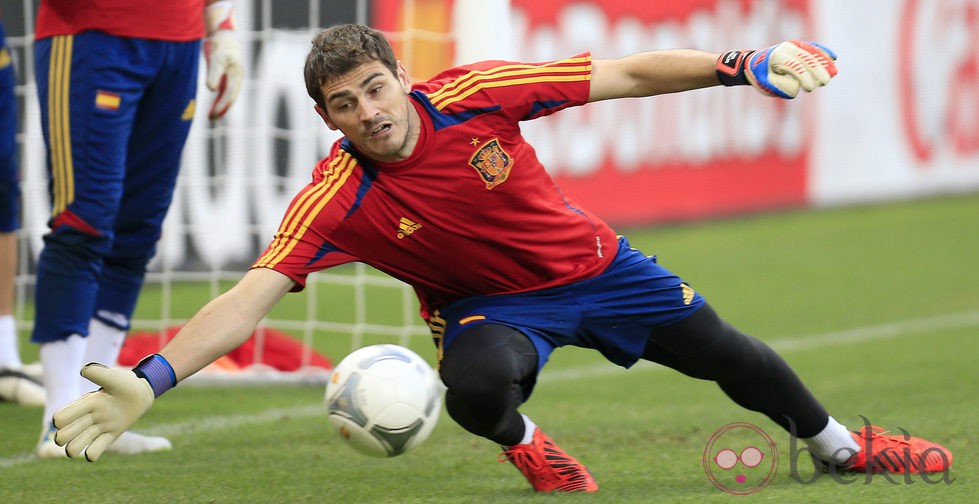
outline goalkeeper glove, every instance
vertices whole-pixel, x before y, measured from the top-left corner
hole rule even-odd
[[[67,455],[73,459],[83,454],[88,461],[95,462],[101,455],[119,436],[130,428],[151,406],[155,398],[176,384],[172,368],[161,356],[155,354],[143,360],[133,371],[112,369],[98,363],[88,363],[81,369],[81,375],[101,387],[98,391],[87,393],[64,407],[54,414],[53,421],[56,428],[55,443],[60,446],[65,446]]]
[[[240,48],[234,32],[232,2],[225,0],[206,5],[204,14],[207,37],[204,42],[204,53],[207,65],[206,86],[217,94],[208,114],[212,121],[221,118],[231,106],[239,94],[243,78]]]
[[[824,86],[838,73],[835,63],[836,55],[831,50],[817,43],[793,40],[780,43],[760,51],[730,51],[721,55],[716,62],[716,71],[719,81],[726,86],[750,85],[767,95],[789,99],[795,98],[801,88],[809,93],[819,86]]]

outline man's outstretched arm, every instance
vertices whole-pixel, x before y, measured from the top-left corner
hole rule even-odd
[[[276,271],[265,268],[256,268],[248,271],[232,289],[212,300],[196,313],[191,319],[159,353],[173,368],[177,382],[183,380],[240,345],[248,339],[262,319],[295,284],[290,278]]]
[[[55,443],[66,448],[66,453],[73,458],[84,455],[87,460],[95,462],[110,444],[138,420],[151,406],[156,397],[173,387],[179,381],[193,374],[246,341],[261,320],[295,284],[289,277],[268,269],[258,268],[249,271],[232,289],[212,300],[194,315],[191,319],[159,353],[147,357],[131,371],[110,368],[98,363],[87,363],[81,370],[82,375],[102,388],[97,391],[85,394],[55,413],[53,421],[56,428]]]
[[[723,84],[729,86],[750,85],[766,95],[793,99],[800,90],[811,91],[818,87],[826,85],[837,72],[835,64],[836,56],[831,50],[817,43],[794,40],[780,43],[758,51],[730,51],[720,54],[687,49],[662,50],[639,53],[617,59],[601,59],[593,61],[591,87],[589,101],[628,97],[639,97],[686,91]]]

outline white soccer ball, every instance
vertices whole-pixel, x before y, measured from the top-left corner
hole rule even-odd
[[[348,445],[365,454],[376,457],[393,457],[414,449],[429,437],[440,415],[442,387],[436,373],[424,359],[410,349],[392,344],[380,344],[361,348],[349,354],[336,365],[326,387],[325,399],[330,423]]]

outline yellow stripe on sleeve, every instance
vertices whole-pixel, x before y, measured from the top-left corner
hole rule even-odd
[[[324,206],[328,203],[344,184],[355,166],[355,159],[345,152],[331,163],[323,179],[316,186],[305,193],[291,208],[284,219],[273,243],[265,254],[256,262],[256,266],[272,268],[288,255],[298,243]]]
[[[586,80],[588,78],[581,78],[580,76],[573,75],[569,76],[551,76],[545,77],[537,76],[521,79],[512,79],[504,81],[492,81],[480,82],[468,88],[463,92],[451,98],[446,98],[435,106],[440,110],[456,102],[460,101],[481,90],[487,88],[503,87],[531,83],[560,82],[572,82]]]
[[[441,109],[485,87],[497,87],[536,82],[580,81],[590,79],[591,67],[590,58],[583,57],[563,60],[559,64],[537,65],[522,64],[506,65],[487,70],[471,71],[428,96],[430,100],[436,108]],[[552,74],[567,74],[563,76],[557,76]]]

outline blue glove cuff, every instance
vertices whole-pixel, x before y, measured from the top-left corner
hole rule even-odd
[[[146,380],[150,385],[154,393],[154,397],[158,397],[168,390],[174,387],[177,382],[174,370],[167,360],[158,354],[152,354],[141,361],[133,370],[137,376]]]

